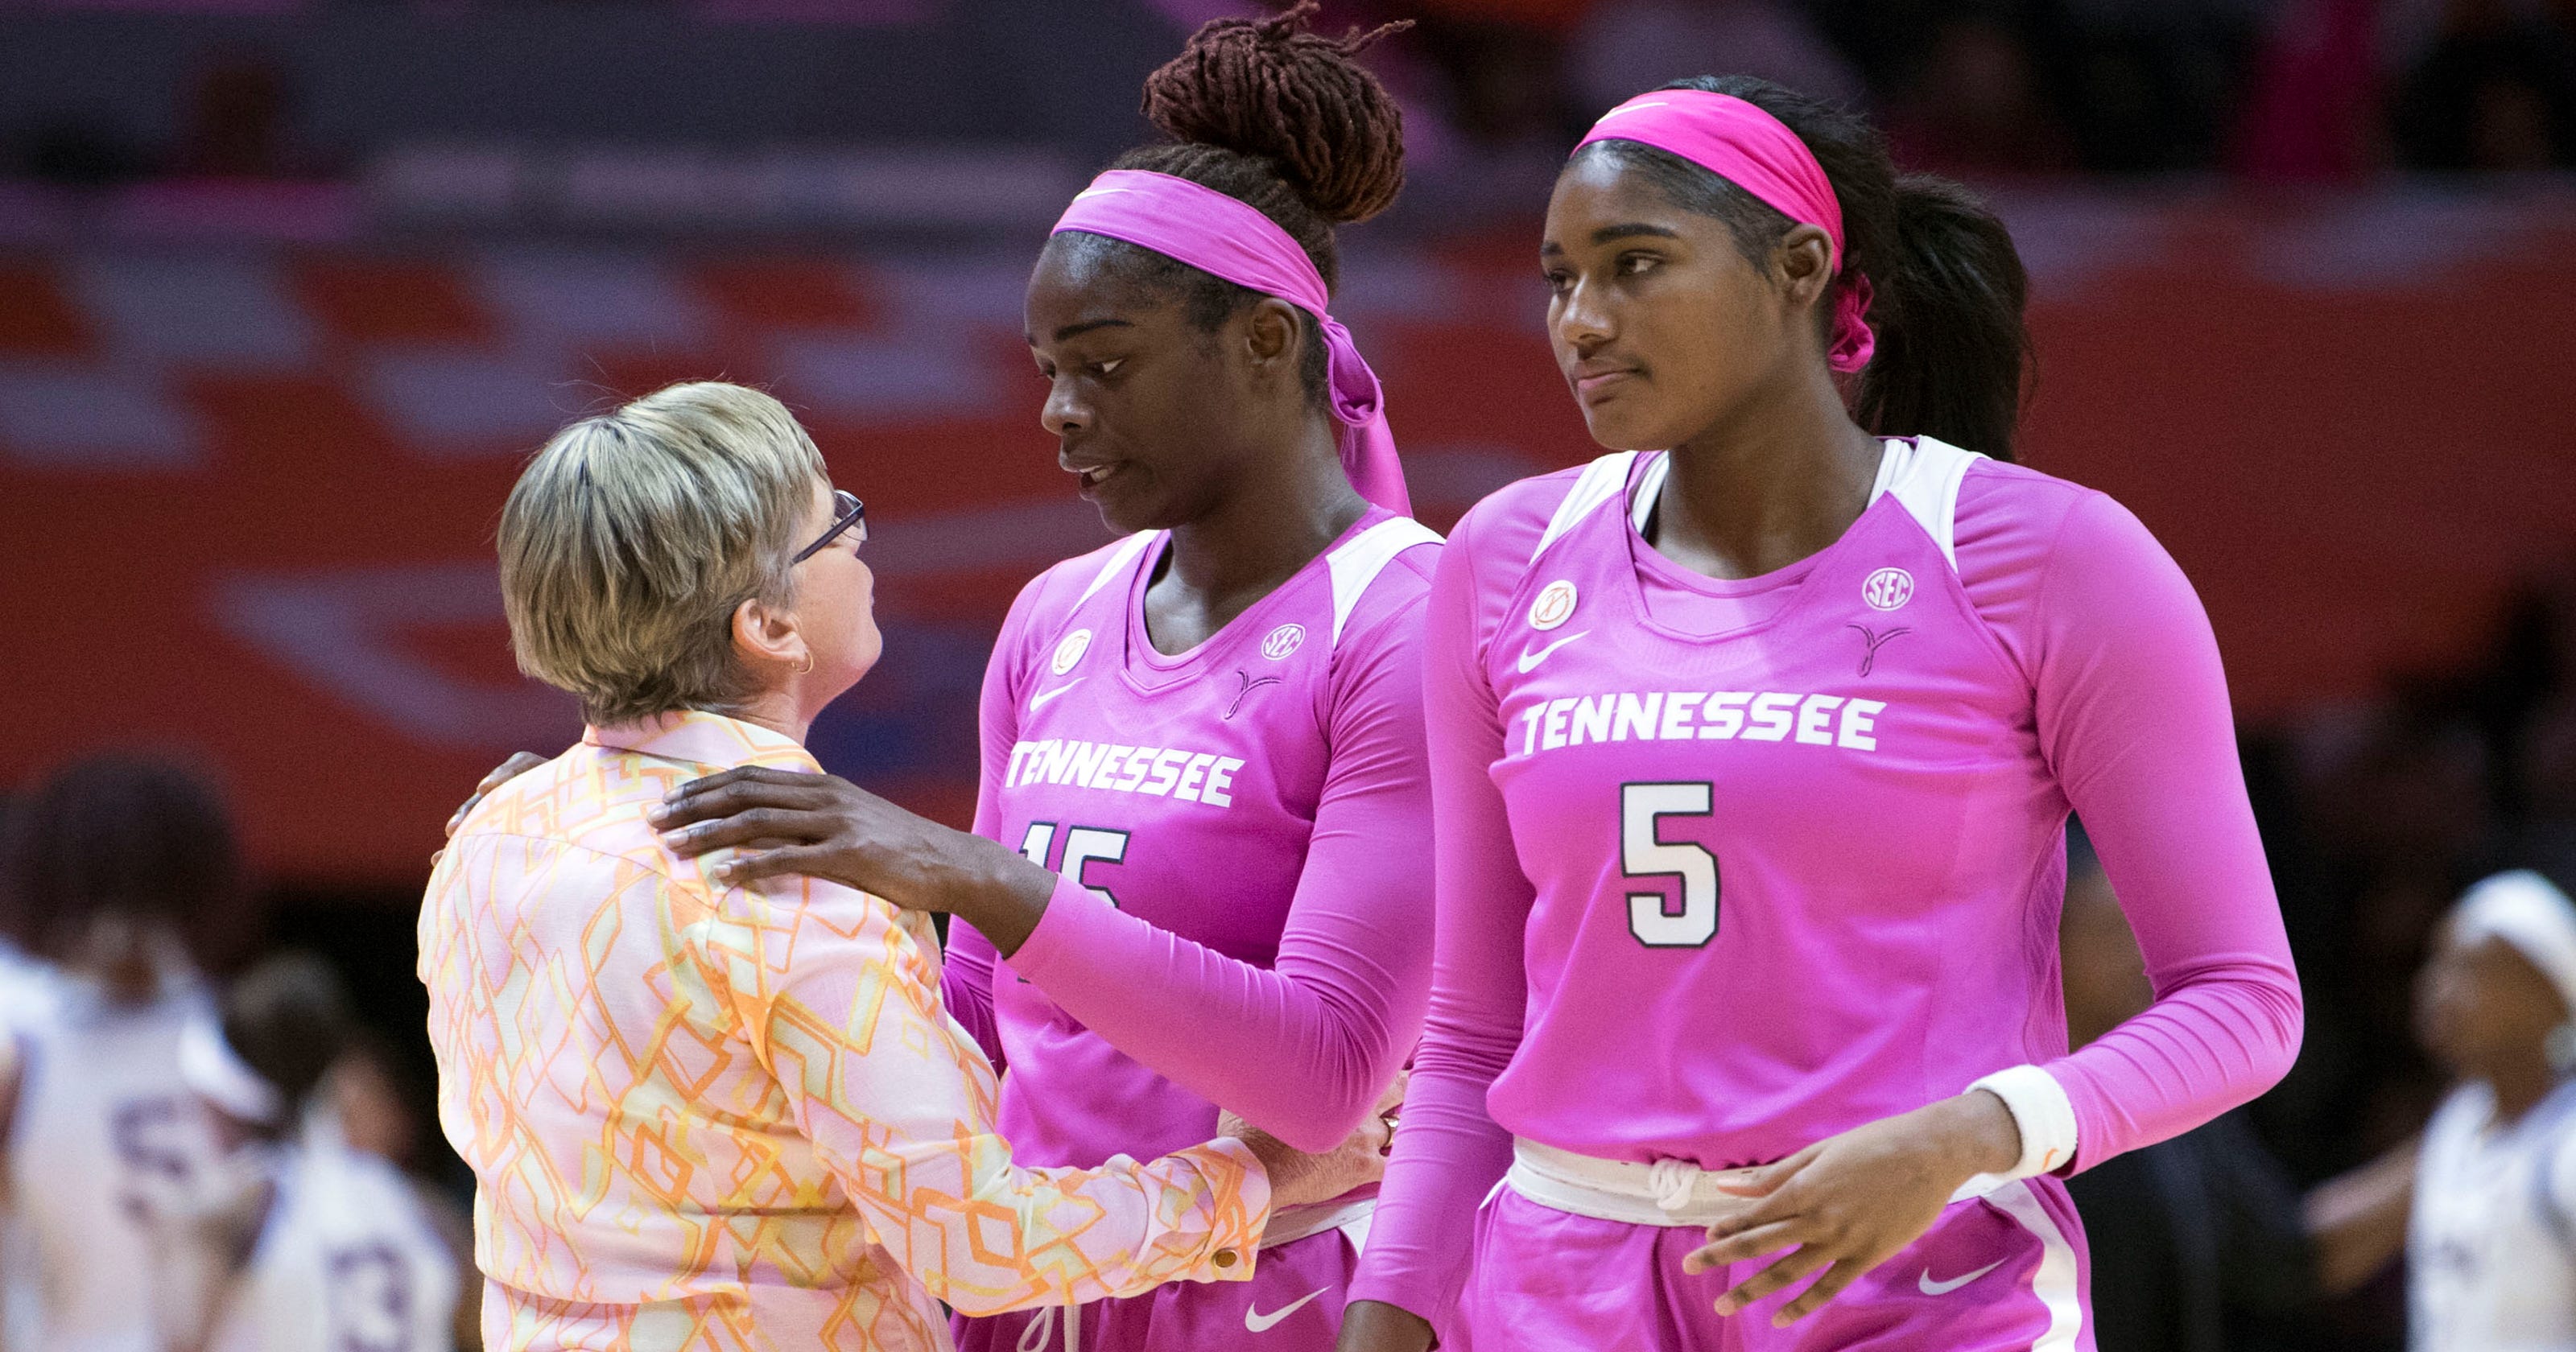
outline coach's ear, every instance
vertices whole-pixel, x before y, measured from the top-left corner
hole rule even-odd
[[[790,673],[800,673],[814,666],[814,654],[793,610],[755,596],[739,603],[732,618],[733,646],[737,657],[761,676],[763,683],[783,682]]]

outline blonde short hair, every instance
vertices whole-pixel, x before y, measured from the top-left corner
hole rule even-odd
[[[732,616],[745,599],[792,602],[789,558],[826,466],[811,439],[782,404],[765,393],[725,382],[682,383],[561,429],[531,461],[507,498],[499,528],[500,578],[519,669],[577,696],[590,723],[609,724],[682,709],[733,710],[754,692],[733,651]]]

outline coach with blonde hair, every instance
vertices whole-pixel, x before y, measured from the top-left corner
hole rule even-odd
[[[484,1334],[492,1349],[787,1347],[841,1351],[948,1347],[939,1300],[972,1315],[1130,1295],[1167,1281],[1246,1278],[1271,1207],[1335,1197],[1374,1173],[1378,1141],[1359,1137],[1331,1157],[1298,1157],[1267,1141],[1221,1138],[1142,1165],[1120,1155],[1091,1170],[1018,1168],[993,1124],[997,1081],[977,1046],[941,1007],[936,941],[924,917],[835,884],[795,877],[730,888],[664,847],[645,816],[674,785],[733,766],[817,769],[801,742],[817,713],[867,672],[880,653],[860,501],[831,487],[816,447],[777,400],[737,385],[680,384],[564,429],[534,458],[509,497],[498,532],[503,590],[521,668],[579,696],[588,726],[580,744],[471,804],[431,878],[418,933],[445,1134],[478,1175],[476,1258],[487,1279]]]

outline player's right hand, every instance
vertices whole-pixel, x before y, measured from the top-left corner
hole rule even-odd
[[[447,821],[444,830],[445,837],[452,839],[464,820],[483,798],[509,780],[545,764],[548,758],[524,751],[514,753],[504,762],[481,779],[472,793]]]

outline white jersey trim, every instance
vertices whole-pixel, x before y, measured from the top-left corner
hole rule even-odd
[[[2015,1180],[1987,1195],[1985,1199],[2042,1241],[2042,1260],[2031,1281],[2032,1290],[2049,1312],[2049,1327],[2031,1346],[2031,1352],[2069,1352],[2077,1346],[2084,1315],[2078,1295],[2078,1259],[2070,1242],[2025,1181]]]
[[[1968,467],[1983,455],[1965,451],[1926,435],[1909,441],[1889,438],[1871,498],[1873,505],[1882,494],[1893,494],[1933,540],[1955,573],[1957,566],[1955,547],[1955,525],[1958,496]]]
[[[1955,529],[1958,496],[1970,464],[1983,457],[1925,435],[1911,440],[1888,438],[1869,502],[1892,493],[1933,540],[1955,572],[1956,568]],[[1620,451],[1598,457],[1587,466],[1553,514],[1531,556],[1532,563],[1593,510],[1622,494],[1639,451]],[[1630,510],[1632,524],[1642,533],[1670,468],[1668,452],[1652,460],[1641,477]]]
[[[1531,556],[1533,563],[1559,538],[1569,531],[1591,510],[1617,497],[1625,487],[1637,451],[1619,451],[1598,457],[1585,468],[1551,518]]]
[[[1396,516],[1371,527],[1327,555],[1333,598],[1332,643],[1336,649],[1348,619],[1378,574],[1405,550],[1424,544],[1441,542],[1442,536],[1410,517]]]
[[[1142,531],[1131,535],[1117,545],[1098,573],[1077,599],[1076,606],[1086,602],[1115,576],[1121,575],[1142,549],[1161,532]]]

